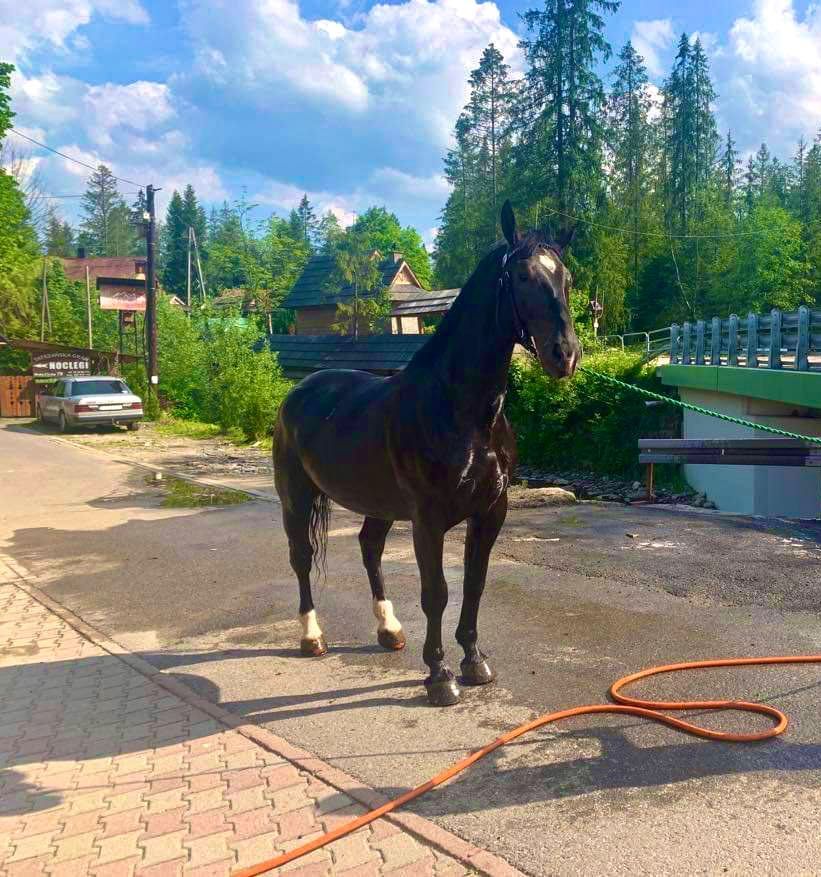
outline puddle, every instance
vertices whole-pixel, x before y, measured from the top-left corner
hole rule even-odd
[[[162,491],[163,497],[161,504],[162,508],[185,508],[214,507],[236,505],[244,503],[252,498],[244,492],[224,488],[192,483],[184,480],[172,477],[162,477],[158,479],[155,475],[149,475],[144,479],[146,484]]]

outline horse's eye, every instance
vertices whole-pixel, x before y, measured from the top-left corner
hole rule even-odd
[[[529,279],[528,273],[525,271],[520,271],[518,276],[520,281],[525,282]]]

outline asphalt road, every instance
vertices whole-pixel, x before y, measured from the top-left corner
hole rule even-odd
[[[499,681],[491,687],[467,690],[463,704],[443,711],[428,707],[421,687],[423,619],[409,530],[398,525],[389,537],[384,563],[388,590],[410,641],[405,652],[390,655],[377,648],[367,580],[359,562],[357,517],[335,508],[331,529],[328,581],[318,586],[318,613],[332,651],[319,660],[298,657],[297,596],[276,505],[262,500],[223,509],[165,509],[142,471],[5,423],[0,430],[0,549],[35,574],[49,593],[99,629],[214,700],[390,793],[417,783],[499,732],[545,711],[602,700],[612,679],[649,664],[714,656],[821,652],[821,527],[589,503],[556,510],[512,511],[495,553],[481,615],[482,646],[491,656]],[[785,738],[759,745],[715,744],[617,717],[581,718],[503,749],[460,778],[416,803],[417,811],[534,874],[821,874],[821,669],[811,666],[695,674],[652,682],[641,690],[651,696],[764,699],[786,708],[793,721]],[[462,531],[454,531],[446,547],[447,576],[453,587],[445,624],[450,640],[458,616]],[[757,721],[748,717],[705,720],[745,728]],[[452,666],[461,655],[452,638]]]

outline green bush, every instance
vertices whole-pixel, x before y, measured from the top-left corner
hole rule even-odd
[[[275,356],[269,351],[254,352],[253,347],[260,335],[254,326],[232,315],[213,316],[207,312],[190,317],[161,298],[158,313],[160,395],[165,407],[174,417],[218,425],[223,433],[239,434],[247,440],[261,439],[270,434],[280,405],[291,385],[283,376]]]
[[[209,321],[205,335],[206,353],[208,368],[205,411],[201,419],[219,424],[224,432],[239,428],[248,440],[261,439],[270,434],[280,405],[291,386],[283,376],[275,356],[268,350],[254,351],[253,346],[258,339],[258,332],[253,328],[229,319]]]
[[[512,366],[507,411],[517,437],[520,461],[526,464],[554,470],[588,471],[630,478],[639,476],[637,441],[641,437],[678,434],[678,411],[668,406],[647,407],[643,398],[635,393],[620,389],[584,372],[578,372],[573,379],[560,381],[548,377],[537,363],[516,361]],[[583,364],[588,368],[657,392],[664,391],[651,366],[644,365],[639,355],[619,352],[603,352],[586,356]]]

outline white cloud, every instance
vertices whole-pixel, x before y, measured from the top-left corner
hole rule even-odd
[[[719,85],[722,113],[739,137],[742,147],[750,148],[763,140],[777,151],[792,151],[799,136],[813,134],[821,118],[821,7],[811,4],[802,20],[799,16],[792,0],[755,0],[751,16],[737,19],[730,30],[729,49]]]
[[[636,21],[633,27],[631,39],[635,49],[644,59],[650,76],[661,76],[665,71],[665,66],[660,55],[674,44],[675,36],[671,18],[640,21]]]
[[[0,0],[0,56],[17,64],[27,59],[37,50],[44,48],[67,50],[85,48],[88,42],[81,38],[79,42],[70,40],[77,29],[89,23],[96,14],[133,24],[146,25],[149,21],[149,16],[139,0],[27,0],[23,7],[17,0]]]
[[[408,0],[400,4],[376,5],[359,17],[356,30],[336,21],[304,19],[294,0],[232,0],[230,14],[215,14],[214,3],[203,0],[184,0],[183,22],[193,42],[197,58],[196,75],[232,91],[264,112],[286,101],[306,114],[320,107],[348,119],[370,120],[383,127],[389,124],[398,138],[406,125],[421,128],[442,148],[446,143],[456,116],[465,99],[467,74],[476,65],[484,47],[492,40],[514,66],[520,62],[516,35],[502,23],[496,3],[473,0]]]
[[[126,85],[107,83],[89,87],[84,96],[82,116],[84,125],[90,138],[101,146],[111,146],[114,141],[114,132],[118,129],[130,129],[143,132],[154,130],[175,115],[168,86],[164,83],[137,81]]]

